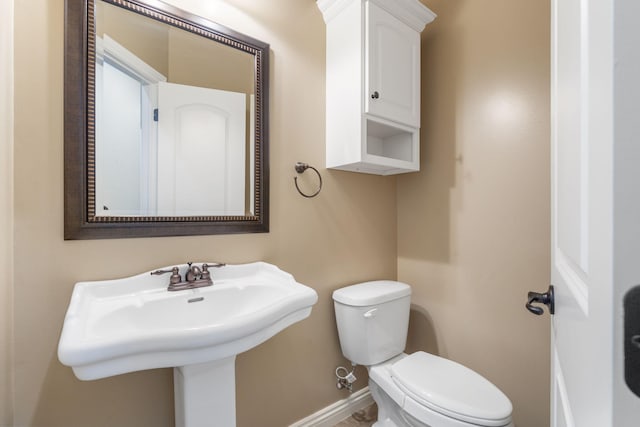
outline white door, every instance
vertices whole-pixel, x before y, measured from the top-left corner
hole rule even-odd
[[[95,188],[95,211],[97,216],[128,215],[140,214],[142,209],[141,148],[141,93],[143,84],[137,79],[106,61],[96,67],[96,98],[95,109],[96,123],[95,166],[95,179],[97,184]]]
[[[246,94],[161,82],[158,95],[158,151],[157,190],[158,216],[210,216],[245,215],[246,160],[245,155],[247,142],[246,123]]]
[[[367,24],[366,37],[365,103],[367,113],[415,127],[420,127],[420,34],[416,31],[386,11],[369,1],[365,3]]]
[[[552,133],[552,272],[551,281],[555,288],[555,314],[552,319],[551,427],[627,427],[640,425],[640,399],[625,385],[623,339],[623,297],[627,290],[640,283],[640,173],[639,114],[636,106],[640,98],[637,44],[640,34],[634,21],[640,11],[637,0],[552,0]]]
[[[145,215],[155,215],[157,126],[153,119],[153,112],[157,107],[157,92],[158,82],[166,82],[166,77],[106,34],[96,38],[95,97],[96,136],[95,149],[95,212],[96,216]]]

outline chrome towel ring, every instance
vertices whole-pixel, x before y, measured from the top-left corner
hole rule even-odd
[[[312,169],[317,174],[319,181],[319,186],[317,190],[312,194],[307,194],[300,190],[297,181],[297,176],[294,177],[294,181],[297,191],[304,197],[308,198],[312,198],[318,195],[322,188],[322,179],[321,175],[318,170],[314,167],[307,164],[308,163],[297,162],[295,165],[295,169],[298,174],[302,174],[308,169]]]

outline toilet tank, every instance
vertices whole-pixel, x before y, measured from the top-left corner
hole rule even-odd
[[[409,285],[400,282],[383,280],[362,283],[342,288],[334,291],[333,295],[337,326],[342,352],[345,357],[353,363],[368,366],[377,364],[389,359],[403,352],[406,345],[410,308],[411,289]]]

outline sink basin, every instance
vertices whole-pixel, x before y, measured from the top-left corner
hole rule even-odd
[[[247,264],[226,266],[212,269],[213,286],[172,292],[167,292],[168,276],[155,276],[148,272],[124,279],[76,283],[64,322],[58,350],[59,361],[71,368],[80,380],[92,380],[139,370],[167,367],[179,367],[226,359],[256,346],[292,324],[308,317],[318,297],[313,289],[296,282],[293,276],[270,264],[258,262]],[[182,277],[188,268],[186,264],[178,266]]]

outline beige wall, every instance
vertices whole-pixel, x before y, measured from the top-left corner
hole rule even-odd
[[[169,76],[169,27],[165,25],[116,6],[101,2],[96,2],[95,10],[96,22],[96,32],[99,37],[106,34],[164,76]]]
[[[12,334],[13,330],[12,310],[13,270],[13,1],[0,2],[0,278],[0,335],[0,426],[12,424],[12,409],[13,387],[12,358],[13,346]]]
[[[166,77],[169,82],[187,85],[219,89],[250,94],[254,93],[254,78],[255,58],[251,54],[220,43],[213,43],[208,39],[185,30],[176,28],[110,4],[99,2],[95,6],[96,22],[96,31],[99,36],[106,34]]]
[[[526,291],[547,289],[549,277],[549,199],[549,8],[548,1],[510,0],[424,0],[440,16],[424,31],[422,39],[422,172],[398,178],[398,278],[414,285],[413,325],[421,327],[411,333],[412,348],[425,348],[465,364],[488,377],[512,399],[517,427],[540,427],[548,424],[549,316],[535,317],[524,309]]]
[[[531,317],[522,307],[527,289],[545,289],[549,278],[548,51],[549,18],[547,2],[520,0],[423,0],[440,16],[423,34],[423,63],[422,172],[396,178],[379,177],[324,170],[324,24],[314,2],[294,0],[205,2],[201,0],[171,0],[172,4],[271,43],[271,230],[269,234],[90,241],[63,241],[63,232],[63,111],[63,0],[39,0],[16,3],[15,172],[15,361],[15,426],[171,426],[173,422],[171,371],[167,369],[135,373],[93,382],[80,382],[56,358],[57,341],[72,287],[76,281],[120,277],[191,259],[242,262],[260,260],[275,263],[318,291],[320,300],[309,318],[237,358],[238,427],[282,427],[344,397],[334,386],[333,369],[344,362],[339,352],[330,294],[335,288],[361,280],[399,277],[415,286],[410,347],[426,349],[467,364],[488,377],[504,390],[514,402],[517,427],[540,427],[548,423],[548,319]],[[321,196],[308,200],[299,196],[293,186],[294,162],[302,160],[320,168],[325,182]],[[0,364],[9,360],[0,353]]]
[[[271,230],[269,234],[90,241],[63,241],[63,0],[37,0],[16,3],[15,232],[15,376],[15,421],[17,426],[80,426],[157,427],[173,425],[172,382],[170,369],[141,372],[93,382],[78,382],[70,369],[59,364],[55,350],[72,287],[76,281],[120,277],[191,259],[219,260],[232,263],[259,260],[275,263],[318,291],[319,300],[311,316],[260,346],[240,355],[237,360],[237,405],[239,426],[282,427],[346,396],[334,386],[335,365],[345,363],[339,352],[330,295],[333,289],[356,281],[396,276],[395,179],[324,170],[324,24],[314,2],[294,0],[213,2],[177,0],[173,3],[271,44],[271,193]],[[293,183],[295,161],[304,161],[320,168],[325,182],[321,195],[308,201],[297,194]]]
[[[183,30],[172,29],[169,33],[168,51],[169,59],[169,68],[168,81],[193,86],[219,89],[248,94],[255,94],[255,56],[246,52],[218,43],[213,43],[208,39]]]

